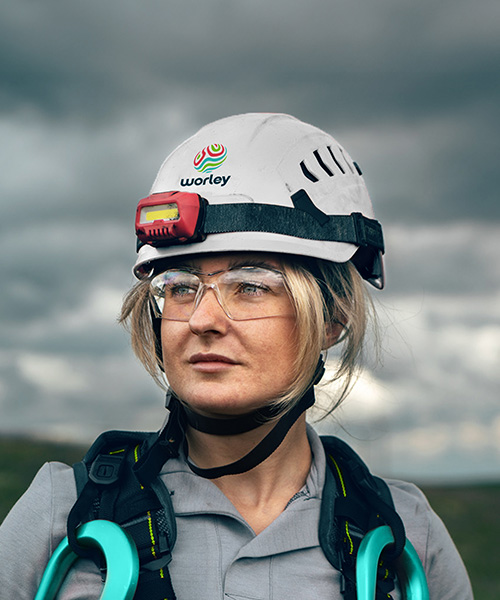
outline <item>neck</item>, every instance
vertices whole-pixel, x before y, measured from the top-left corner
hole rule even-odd
[[[306,431],[305,414],[302,414],[292,427],[279,447],[264,461],[249,471],[240,474],[221,477],[212,480],[229,499],[254,531],[258,533],[267,526],[283,511],[291,497],[303,487],[310,469],[312,457]],[[186,434],[189,447],[189,458],[200,467],[207,468],[227,464],[237,460],[253,449],[276,423],[267,423],[256,429],[234,436],[220,436],[204,433],[188,427]]]

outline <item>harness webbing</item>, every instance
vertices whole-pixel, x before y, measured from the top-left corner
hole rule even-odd
[[[162,465],[158,467],[159,456],[154,453],[159,444],[172,444],[170,455],[174,456],[175,440],[162,440],[161,434],[111,431],[103,434],[98,438],[81,463],[74,465],[78,498],[68,518],[68,541],[77,554],[94,559],[101,570],[100,558],[78,545],[74,533],[79,524],[98,518],[105,518],[116,522],[129,532],[137,546],[141,566],[138,585],[134,600],[176,600],[168,568],[176,540],[175,516],[169,492],[158,474]],[[376,600],[388,600],[394,587],[394,572],[390,563],[402,552],[405,541],[404,527],[394,508],[389,489],[383,480],[373,476],[360,458],[347,444],[335,437],[321,437],[327,459],[326,477],[322,500],[319,528],[319,541],[326,558],[342,575],[342,590],[345,600],[356,600],[355,561],[360,542],[368,531],[382,524],[390,525],[396,541],[391,552],[383,554],[378,571]]]
[[[383,480],[372,475],[360,457],[343,441],[334,437],[322,437],[327,459],[326,479],[323,494],[319,530],[320,545],[330,563],[342,573],[342,592],[347,600],[356,600],[356,556],[362,539],[367,532],[383,524],[390,525],[396,542],[390,552],[385,552],[379,564],[376,593],[376,600],[387,600],[394,587],[395,574],[391,563],[402,553],[406,539],[404,526],[394,507],[389,488]]]
[[[108,519],[117,523],[130,533],[137,547],[141,567],[137,589],[133,600],[176,600],[168,568],[176,537],[175,517],[168,490],[159,477],[149,485],[142,485],[134,474],[133,468],[156,434],[126,434],[127,440],[112,438],[115,433],[123,439],[123,432],[108,432],[104,441],[99,438],[81,463],[75,465],[75,476],[79,497],[68,518],[68,541],[77,554],[93,559],[102,571],[102,565],[97,557],[77,544],[74,532],[78,524],[95,519]],[[114,442],[122,442],[122,446],[116,446]]]

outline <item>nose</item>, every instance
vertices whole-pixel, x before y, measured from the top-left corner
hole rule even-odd
[[[228,317],[223,307],[218,289],[212,284],[205,284],[199,291],[189,321],[190,330],[199,335],[212,331],[221,333],[226,331],[228,323]]]

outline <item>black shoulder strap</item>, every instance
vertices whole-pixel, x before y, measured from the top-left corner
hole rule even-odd
[[[75,534],[78,525],[97,518],[111,520],[121,525],[133,538],[138,550],[141,567],[139,581],[134,600],[176,600],[168,568],[176,538],[176,522],[169,491],[158,476],[146,483],[137,479],[134,468],[155,445],[160,437],[157,433],[110,431],[99,436],[80,463],[73,465],[78,497],[68,517],[68,541],[78,555],[93,559],[101,568],[100,557],[95,552],[78,546]]]
[[[321,438],[325,451],[327,463],[326,476],[322,500],[319,528],[319,538],[322,549],[326,557],[333,566],[342,573],[344,597],[348,600],[356,598],[355,575],[355,561],[360,542],[367,532],[380,525],[389,525],[394,533],[395,545],[383,554],[379,572],[376,598],[387,600],[394,587],[394,574],[390,564],[402,553],[406,539],[403,523],[396,511],[389,488],[383,480],[371,474],[367,466],[350,446],[338,438],[326,436]]]

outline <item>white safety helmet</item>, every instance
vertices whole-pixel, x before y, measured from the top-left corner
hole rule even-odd
[[[381,226],[374,218],[371,201],[359,167],[339,143],[330,135],[289,115],[250,113],[221,119],[205,126],[171,153],[161,167],[148,197],[141,200],[137,209],[136,228],[138,239],[138,256],[134,269],[135,276],[142,278],[151,272],[160,260],[181,255],[229,251],[261,251],[313,257],[339,263],[351,260],[364,278],[380,289],[384,284],[382,257],[384,247]]]

